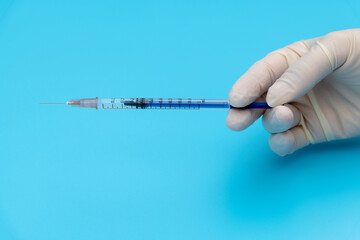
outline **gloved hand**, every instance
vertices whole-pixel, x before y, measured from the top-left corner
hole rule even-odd
[[[257,62],[242,76],[235,83],[229,94],[230,104],[236,107],[243,107],[255,101],[265,101],[273,108],[266,111],[262,110],[244,109],[246,110],[231,109],[226,122],[229,128],[236,131],[240,131],[248,127],[263,114],[263,126],[271,135],[269,139],[269,145],[274,152],[282,156],[292,153],[296,150],[309,144],[353,137],[360,135],[360,29],[351,29],[331,33],[319,38],[296,42],[286,47],[268,54],[265,58]]]

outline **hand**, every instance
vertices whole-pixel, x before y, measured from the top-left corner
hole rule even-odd
[[[229,128],[236,131],[244,130],[263,114],[263,126],[271,135],[269,139],[269,145],[274,152],[282,156],[292,153],[296,150],[306,146],[310,143],[316,143],[359,136],[360,132],[360,29],[351,29],[331,33],[319,38],[296,42],[286,47],[273,52],[254,64],[246,73],[237,80],[229,94],[230,105],[237,107],[243,107],[255,101],[265,101],[273,108],[268,110],[259,110],[247,109],[243,110],[231,109],[226,122]]]

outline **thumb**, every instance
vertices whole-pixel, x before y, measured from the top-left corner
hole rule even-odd
[[[279,105],[290,102],[303,96],[307,93],[318,83],[329,74],[340,66],[345,62],[349,52],[350,46],[350,34],[346,31],[337,32],[331,33],[316,41],[306,54],[289,67],[277,81],[269,88],[266,100],[269,105],[273,107]]]

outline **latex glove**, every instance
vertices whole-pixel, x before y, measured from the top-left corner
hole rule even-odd
[[[240,110],[234,109],[230,110],[227,120],[227,125],[230,129],[239,131],[248,127],[263,114],[263,126],[270,134],[269,143],[272,150],[282,156],[290,153],[309,144],[353,137],[360,135],[360,29],[351,29],[331,33],[319,38],[296,42],[286,47],[269,54],[263,59],[257,62],[242,76],[235,83],[229,94],[230,104],[236,107],[243,107],[257,100],[265,100],[273,108],[269,110]]]

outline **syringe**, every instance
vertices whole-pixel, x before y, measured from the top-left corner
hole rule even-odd
[[[212,109],[231,109],[236,107],[231,106],[227,99],[193,99],[189,98],[185,99],[179,98],[100,98],[86,98],[82,99],[76,99],[65,102],[53,102],[41,103],[44,104],[66,104],[72,106],[84,108],[107,109],[166,109],[189,110]],[[253,102],[247,106],[240,108],[235,109],[267,109],[272,108],[265,102]]]

